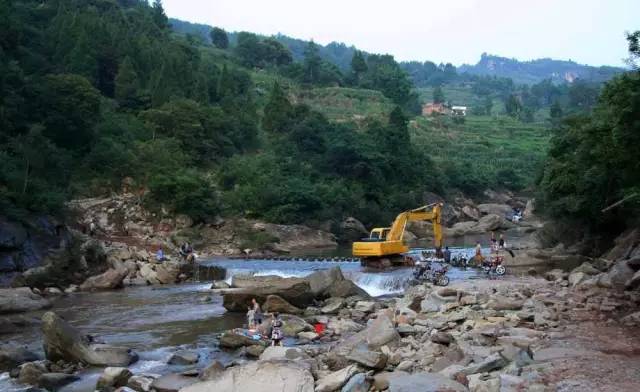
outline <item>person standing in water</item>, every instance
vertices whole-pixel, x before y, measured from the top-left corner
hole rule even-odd
[[[258,325],[262,324],[262,319],[263,317],[260,305],[259,304],[254,297],[253,299],[252,297],[252,305],[254,313],[254,320],[256,325]]]
[[[283,323],[279,316],[279,313],[275,312],[272,316],[271,326],[272,328],[271,336],[272,342],[272,346],[282,346],[282,342],[283,334],[281,329],[283,325]]]

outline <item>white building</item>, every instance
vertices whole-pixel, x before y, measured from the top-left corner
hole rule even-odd
[[[451,108],[453,116],[454,115],[459,115],[466,116],[467,108],[466,106],[452,106]]]

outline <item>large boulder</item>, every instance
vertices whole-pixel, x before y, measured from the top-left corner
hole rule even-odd
[[[252,225],[252,230],[266,233],[270,237],[277,240],[272,246],[274,251],[284,253],[288,253],[292,251],[298,250],[333,248],[337,246],[336,238],[333,234],[320,230],[312,229],[306,226],[300,225],[281,225],[258,222]]]
[[[382,346],[388,343],[399,339],[400,335],[395,328],[392,321],[384,314],[380,314],[377,318],[372,321],[367,327],[365,331],[366,335],[366,341],[370,349],[378,349]]]
[[[28,287],[23,287],[19,288],[12,288],[0,289],[0,315],[6,314],[23,312],[43,309],[51,307],[51,303],[49,301],[34,293]]]
[[[290,392],[314,392],[314,379],[308,365],[299,361],[279,360],[259,360],[261,361],[250,362],[244,365],[231,367],[215,379],[197,383],[184,387],[180,392],[207,392],[214,391],[237,392],[267,392],[271,391]]]
[[[174,365],[189,365],[197,363],[199,359],[199,354],[194,351],[185,350],[181,350],[174,353],[169,360],[168,363]]]
[[[341,281],[345,279],[339,266],[334,268],[328,269],[319,270],[305,277],[305,280],[308,281],[312,292],[314,296],[318,297],[323,295],[323,294],[334,282]]]
[[[343,280],[334,282],[325,292],[328,296],[333,297],[339,297],[346,298],[352,296],[358,296],[364,298],[370,298],[370,295],[363,289],[358,286],[350,280],[345,279]]]
[[[44,347],[46,358],[52,361],[63,360],[69,362],[80,362],[91,365],[98,366],[127,366],[137,360],[139,357],[128,348],[94,343],[90,342],[88,338],[53,312],[46,312],[42,318],[42,328],[44,340]]]
[[[298,314],[302,313],[302,310],[292,305],[281,297],[277,295],[268,295],[266,300],[262,307],[265,312],[273,312],[293,314]]]
[[[269,346],[264,350],[260,356],[260,360],[282,360],[280,359],[293,360],[308,359],[309,357],[304,351],[299,348],[293,347],[273,346]]]
[[[364,349],[354,349],[348,354],[346,358],[357,363],[369,368],[378,369],[382,369],[386,366],[387,360],[387,356],[383,353],[376,351],[372,351]]]
[[[350,365],[342,369],[326,375],[318,380],[316,384],[315,392],[332,392],[340,389],[347,383],[350,378],[358,372],[358,368],[354,365]]]
[[[151,385],[151,390],[158,392],[175,392],[182,391],[189,386],[196,383],[198,379],[194,377],[188,377],[180,374],[173,373],[164,375],[154,380]]]
[[[610,270],[599,278],[598,283],[601,287],[611,288],[619,290],[623,290],[626,284],[629,280],[633,278],[635,271],[629,266],[625,260],[620,260],[614,264]]]
[[[104,290],[120,288],[123,287],[123,281],[128,274],[128,270],[124,268],[119,269],[110,269],[99,275],[93,276],[87,279],[80,286],[80,290],[85,291]]]
[[[488,204],[481,204],[477,205],[477,208],[481,214],[486,215],[492,214],[497,215],[501,217],[505,217],[511,215],[513,212],[513,208],[506,204],[486,203]]]
[[[495,214],[489,214],[480,218],[476,226],[475,231],[480,233],[484,233],[500,229],[505,229],[510,227],[511,225],[503,216]]]
[[[360,221],[352,217],[348,217],[340,224],[341,234],[341,241],[346,241],[344,240],[353,241],[358,240],[368,235],[366,228]]]
[[[444,391],[451,392],[468,392],[467,387],[443,375],[436,373],[424,373],[416,373],[409,375],[405,374],[407,373],[395,375],[393,373],[388,376],[389,388],[389,392],[412,392],[416,391],[425,392],[440,392]]]
[[[626,231],[615,239],[615,245],[605,256],[606,259],[613,260],[625,259],[630,257],[634,251],[640,244],[640,229],[637,228]]]
[[[294,306],[303,308],[312,303],[314,296],[311,291],[309,282],[301,278],[284,278],[276,276],[259,276],[237,275],[233,277],[232,283],[233,289],[223,290],[223,306],[230,311],[246,312],[247,307],[250,303],[253,297],[260,303],[264,303],[269,295],[277,295],[285,300]]]
[[[301,332],[306,331],[312,331],[313,327],[303,319],[299,317],[292,315],[285,314],[280,316],[283,323],[283,325],[281,329],[283,334],[286,336],[295,337]]]

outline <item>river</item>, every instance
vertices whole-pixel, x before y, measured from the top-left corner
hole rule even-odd
[[[180,349],[194,350],[200,353],[200,362],[194,367],[203,368],[215,358],[224,363],[236,359],[233,353],[219,350],[217,340],[220,332],[243,325],[245,315],[226,312],[222,305],[222,297],[210,292],[210,281],[177,285],[132,287],[116,291],[71,294],[54,299],[53,310],[85,333],[94,335],[107,343],[132,347],[139,355],[141,359],[129,368],[135,373],[143,372],[162,374],[183,370],[187,368],[166,364],[172,353]],[[202,262],[203,264],[220,266],[226,268],[228,281],[236,274],[245,273],[256,275],[305,276],[317,270],[339,266],[345,275],[373,296],[388,295],[404,291],[412,269],[405,268],[382,272],[368,271],[355,262],[242,260],[217,259]],[[36,325],[2,336],[3,340],[23,345],[43,356],[41,329]],[[97,368],[83,371],[80,380],[62,388],[61,392],[78,392],[93,391],[97,379],[102,370]],[[14,383],[5,372],[0,377],[0,391],[25,391],[27,387]],[[452,280],[473,278],[477,271],[451,268],[449,275]],[[34,312],[28,316],[40,317],[43,312]]]

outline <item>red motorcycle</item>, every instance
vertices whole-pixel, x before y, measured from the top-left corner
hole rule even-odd
[[[504,257],[499,255],[493,255],[489,258],[483,260],[482,265],[483,270],[489,275],[493,271],[500,276],[504,275],[506,272],[506,267],[502,264],[504,260]]]

